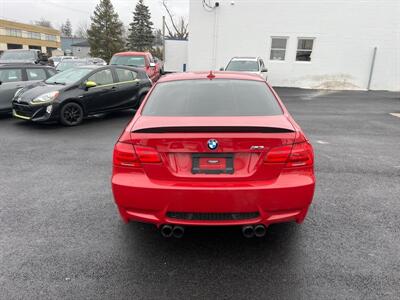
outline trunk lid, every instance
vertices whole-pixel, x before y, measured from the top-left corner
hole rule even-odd
[[[295,138],[295,130],[289,120],[283,115],[278,116],[254,117],[165,117],[141,116],[134,124],[131,131],[131,139],[134,144],[155,148],[161,157],[161,164],[143,164],[144,170],[150,179],[157,180],[192,181],[204,181],[213,178],[214,183],[220,181],[272,180],[278,176],[283,165],[269,165],[263,163],[265,155],[272,148],[292,144]],[[209,144],[217,144],[216,148],[212,149]]]

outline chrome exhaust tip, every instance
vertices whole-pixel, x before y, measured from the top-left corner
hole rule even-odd
[[[173,232],[173,227],[170,225],[163,225],[160,230],[161,233],[164,238],[168,238],[172,236]]]
[[[174,226],[173,230],[172,231],[172,235],[176,238],[182,238],[184,235],[184,227],[180,226]]]
[[[252,238],[254,235],[255,234],[253,226],[247,225],[248,226],[243,226],[242,229],[242,233],[244,237],[248,238]]]
[[[266,227],[264,225],[260,224],[256,226],[255,225],[254,232],[255,236],[260,238],[261,237],[265,236],[266,232]]]

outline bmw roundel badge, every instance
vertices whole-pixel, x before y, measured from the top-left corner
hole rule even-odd
[[[211,140],[208,140],[207,144],[209,149],[212,150],[213,150],[217,149],[218,145],[218,141],[214,139],[209,139]]]

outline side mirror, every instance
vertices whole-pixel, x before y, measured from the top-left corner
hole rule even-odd
[[[153,68],[157,65],[153,62],[152,62],[148,64],[150,65],[149,66],[152,68]]]
[[[268,69],[267,68],[263,68],[261,71],[262,73],[267,72],[268,72]]]
[[[220,67],[219,71],[224,71],[224,67]]]
[[[85,86],[87,89],[92,88],[97,86],[96,82],[92,81],[86,81],[85,84]]]

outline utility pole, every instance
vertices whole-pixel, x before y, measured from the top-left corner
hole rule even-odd
[[[162,59],[164,62],[165,64],[165,16],[163,16],[162,19],[162,30],[163,42]]]

